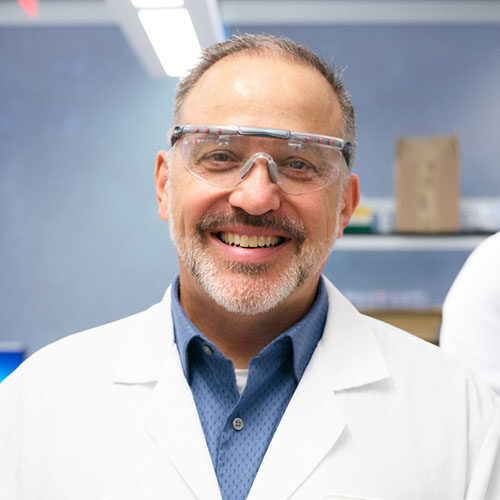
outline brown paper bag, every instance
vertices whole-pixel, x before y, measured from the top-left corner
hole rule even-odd
[[[439,136],[407,139],[401,138],[397,140],[396,157],[396,193],[397,197],[396,218],[396,230],[400,232],[421,233],[445,233],[458,232],[459,183],[459,158],[458,139],[456,135]]]

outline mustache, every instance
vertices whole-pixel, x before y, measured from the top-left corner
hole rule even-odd
[[[287,216],[277,216],[269,214],[265,214],[257,216],[249,214],[241,209],[236,209],[232,212],[218,211],[205,213],[199,220],[196,227],[198,234],[216,229],[221,226],[226,225],[242,225],[258,227],[263,227],[279,231],[285,235],[295,239],[302,244],[307,234],[304,225],[300,220]]]

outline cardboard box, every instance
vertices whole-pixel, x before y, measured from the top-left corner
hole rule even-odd
[[[407,233],[446,233],[457,232],[459,227],[458,219],[459,211],[460,182],[458,137],[454,135],[445,135],[432,137],[416,138],[401,138],[397,140],[396,155],[396,231]]]

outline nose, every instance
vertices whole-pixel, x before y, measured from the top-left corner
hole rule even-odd
[[[229,198],[229,202],[232,206],[240,208],[252,215],[262,215],[270,211],[279,209],[281,204],[281,190],[278,184],[272,180],[277,180],[267,158],[263,157],[258,157],[244,172],[244,176],[242,180],[231,192]]]

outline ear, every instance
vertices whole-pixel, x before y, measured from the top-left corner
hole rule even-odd
[[[344,230],[348,223],[353,213],[359,202],[360,197],[358,176],[354,174],[350,174],[343,191],[342,208],[339,217],[338,232],[337,237],[341,238]]]
[[[158,214],[161,219],[167,221],[169,217],[168,206],[167,179],[168,181],[168,153],[162,150],[157,154],[154,178],[155,180],[157,202],[158,204]]]

